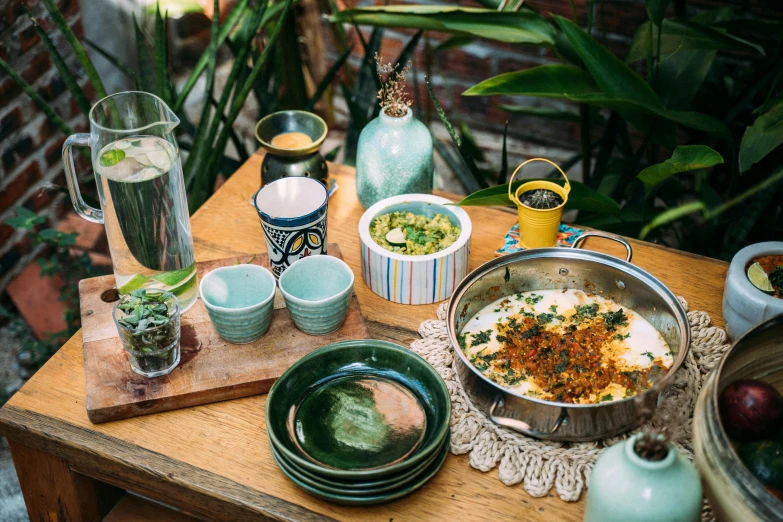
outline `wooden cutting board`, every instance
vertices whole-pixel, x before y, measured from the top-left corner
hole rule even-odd
[[[278,291],[270,330],[257,341],[243,345],[229,344],[217,335],[200,298],[181,318],[181,363],[169,375],[151,379],[144,378],[132,371],[111,316],[116,294],[114,277],[110,275],[83,280],[79,284],[86,381],[86,406],[89,419],[95,424],[268,392],[275,380],[298,359],[319,347],[339,341],[369,338],[355,293],[352,300],[345,323],[339,330],[324,336],[306,335],[295,327]],[[213,269],[247,261],[268,268],[270,264],[266,253],[197,263],[199,279]],[[331,255],[342,259],[339,247],[330,243],[327,248]]]

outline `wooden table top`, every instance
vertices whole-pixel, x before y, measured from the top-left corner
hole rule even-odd
[[[424,487],[405,498],[382,505],[359,508],[331,504],[307,494],[287,480],[272,460],[265,430],[264,409],[266,395],[252,397],[97,425],[90,424],[85,411],[85,383],[81,333],[75,335],[0,409],[0,434],[68,460],[76,471],[182,508],[198,515],[221,520],[284,519],[417,520],[582,520],[584,502],[566,503],[554,495],[534,499],[519,485],[508,487],[499,482],[496,469],[485,474],[470,467],[467,456],[449,456],[442,470]],[[363,210],[356,197],[354,169],[330,164],[330,173],[340,186],[329,205],[328,241],[339,243],[346,261],[357,275],[356,291],[372,336],[407,345],[416,338],[420,322],[434,318],[436,305],[410,306],[391,303],[373,294],[362,282],[357,227]],[[202,261],[265,251],[265,244],[255,209],[247,202],[259,187],[261,155],[257,153],[233,175],[191,219],[197,260]],[[707,311],[717,326],[722,326],[721,302],[727,263],[633,240],[634,263],[662,280],[675,294],[685,297],[691,309]],[[474,224],[470,264],[472,269],[493,258],[493,253],[507,230],[515,221],[515,215],[499,208],[466,208]],[[613,242],[590,238],[584,247],[620,256],[623,248]]]

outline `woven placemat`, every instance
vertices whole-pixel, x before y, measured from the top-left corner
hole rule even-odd
[[[591,470],[597,458],[604,448],[627,438],[631,433],[601,441],[578,443],[561,443],[533,439],[493,423],[470,402],[457,377],[455,358],[452,354],[445,321],[448,302],[439,305],[437,319],[422,322],[419,329],[422,338],[413,342],[411,348],[429,362],[443,378],[451,395],[452,407],[450,448],[452,453],[457,455],[469,453],[470,466],[485,472],[497,467],[499,479],[508,487],[520,483],[531,496],[544,497],[554,487],[560,498],[566,501],[576,501],[589,483]],[[674,382],[666,398],[647,425],[657,426],[666,418],[677,447],[684,455],[693,461],[691,426],[695,403],[707,373],[716,365],[730,345],[725,330],[711,325],[710,315],[702,311],[687,312],[692,335],[691,348],[683,366],[677,371]],[[686,312],[689,306],[685,300],[678,297]],[[705,519],[710,517],[705,511]]]

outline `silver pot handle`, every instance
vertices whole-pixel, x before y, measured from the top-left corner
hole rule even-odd
[[[499,395],[495,399],[488,412],[490,420],[494,423],[533,437],[546,439],[553,435],[561,426],[567,420],[568,416],[566,408],[561,408],[561,413],[550,430],[546,431],[542,431],[534,428],[524,421],[505,417],[501,417],[495,416],[495,409],[504,407],[504,401],[503,397]]]
[[[577,237],[572,246],[572,248],[579,248],[579,246],[583,240],[589,237],[599,237],[615,241],[623,245],[627,252],[626,262],[631,262],[633,253],[631,245],[621,236],[600,231],[588,231]]]

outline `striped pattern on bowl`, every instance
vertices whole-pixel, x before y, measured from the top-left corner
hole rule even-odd
[[[444,206],[449,200],[438,196],[419,194],[409,194],[385,199],[370,207],[361,218],[359,228],[362,249],[361,253],[363,278],[367,286],[376,294],[395,303],[418,305],[435,303],[449,298],[459,283],[467,274],[469,270],[470,237],[472,230],[472,224],[466,212],[457,206]],[[394,253],[383,248],[373,241],[368,230],[375,216],[397,211],[408,211],[430,217],[439,214],[447,215],[453,224],[460,226],[461,234],[457,241],[448,248],[434,254],[414,256]]]

